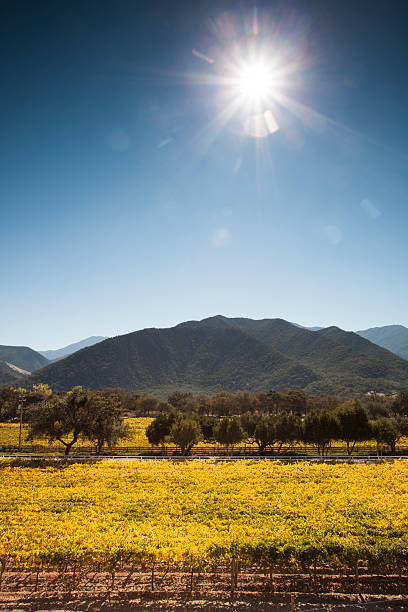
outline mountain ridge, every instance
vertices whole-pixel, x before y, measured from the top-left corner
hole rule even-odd
[[[375,327],[357,331],[356,333],[368,340],[396,354],[405,359],[408,359],[408,328],[402,325],[389,325],[385,326]]]
[[[127,390],[144,392],[172,388],[190,388],[204,392],[224,390],[260,390],[292,388],[301,388],[310,393],[356,394],[372,390],[389,392],[401,389],[408,378],[408,362],[352,332],[346,332],[334,326],[317,331],[299,327],[282,319],[264,319],[230,318],[217,315],[198,321],[187,321],[170,328],[149,328],[108,339],[48,365],[30,376],[30,383],[46,382],[54,389],[66,390],[77,384],[94,389],[106,387],[121,387]]]
[[[46,365],[48,361],[45,357],[38,352],[26,346],[14,346],[0,345],[0,361],[12,364],[20,368],[29,372],[32,372]]]
[[[296,386],[305,379],[311,382],[317,377],[310,369],[293,361],[248,335],[227,328],[221,331],[198,322],[186,322],[171,328],[150,328],[108,339],[96,345],[84,349],[36,372],[29,378],[35,382],[45,382],[64,391],[77,384],[96,389],[105,386],[118,386],[128,390],[148,389],[171,385],[193,385],[198,388],[209,389],[219,385],[227,390],[237,390],[241,388],[255,388],[266,385],[281,385],[284,379],[287,386]],[[95,377],[94,358],[99,358],[99,371]]]
[[[91,346],[100,342],[108,338],[107,337],[101,336],[91,336],[76,342],[68,345],[57,349],[52,349],[48,350],[38,351],[39,353],[50,361],[55,361],[61,359],[82,349]]]

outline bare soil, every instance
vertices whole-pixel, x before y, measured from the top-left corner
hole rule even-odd
[[[354,575],[341,572],[337,574],[320,570],[313,576],[306,574],[273,573],[272,580],[268,572],[243,569],[239,572],[236,586],[231,592],[231,574],[225,569],[214,572],[194,573],[158,568],[152,573],[151,568],[133,570],[128,568],[113,575],[98,568],[76,571],[71,568],[64,572],[22,569],[14,568],[3,572],[0,593],[0,610],[9,612],[80,611],[138,612],[142,610],[161,611],[198,611],[214,612],[232,610],[238,612],[254,610],[258,612],[271,611],[347,611],[368,610],[378,612],[390,610],[408,610],[408,599],[404,597],[408,589],[408,577],[396,575],[382,576],[361,572],[359,590]]]

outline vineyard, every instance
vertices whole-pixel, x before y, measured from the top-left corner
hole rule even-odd
[[[220,463],[216,464],[160,462],[119,464],[105,461],[95,465],[76,464],[55,466],[21,467],[5,462],[1,462],[0,499],[1,520],[0,533],[1,572],[21,570],[37,572],[37,583],[43,572],[76,573],[76,577],[92,568],[110,573],[113,586],[116,574],[150,571],[149,588],[154,588],[154,572],[165,574],[170,569],[191,573],[228,572],[232,591],[238,585],[239,575],[257,570],[268,576],[268,585],[274,584],[274,575],[310,575],[310,585],[315,585],[320,573],[353,575],[354,592],[361,591],[366,575],[391,574],[399,576],[396,589],[402,591],[406,585],[405,571],[408,561],[408,463],[400,462],[370,466],[297,463],[293,465],[265,462]]]

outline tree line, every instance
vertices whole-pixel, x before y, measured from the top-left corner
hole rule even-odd
[[[220,393],[212,397],[179,391],[172,392],[165,402],[149,395],[126,393],[119,389],[106,389],[102,391],[91,391],[76,387],[68,392],[54,392],[46,385],[36,385],[30,390],[3,387],[0,391],[0,421],[12,421],[18,418],[18,408],[24,407],[24,420],[28,427],[28,440],[43,436],[52,441],[57,440],[64,445],[67,455],[80,437],[93,442],[98,453],[104,445],[113,446],[128,436],[129,430],[124,421],[124,416],[150,416],[155,417],[145,432],[150,444],[159,445],[174,442],[187,455],[198,442],[218,443],[231,447],[243,441],[256,446],[261,455],[268,449],[274,449],[278,452],[283,445],[301,442],[315,445],[319,453],[323,456],[334,439],[344,441],[350,455],[358,442],[373,440],[378,446],[387,445],[393,454],[399,438],[408,434],[408,391],[388,397],[372,394],[353,400],[345,400],[335,396],[322,395],[311,397],[298,390],[261,392]]]
[[[219,417],[174,409],[160,413],[146,429],[146,436],[152,445],[165,445],[168,441],[179,445],[182,454],[189,454],[194,445],[201,441],[221,444],[231,447],[244,441],[255,445],[261,455],[269,448],[279,452],[283,445],[292,444],[296,442],[315,445],[318,452],[323,456],[332,442],[338,440],[346,444],[347,452],[350,456],[357,443],[372,440],[376,442],[378,447],[386,444],[394,454],[396,445],[401,436],[408,435],[408,394],[401,393],[394,403],[392,411],[382,415],[370,413],[369,409],[360,399],[350,400],[330,408],[324,407],[315,407],[303,415],[279,409],[271,412],[247,411],[239,415]]]

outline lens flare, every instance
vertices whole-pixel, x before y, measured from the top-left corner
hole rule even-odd
[[[260,102],[272,94],[273,85],[270,71],[265,63],[255,62],[244,67],[239,77],[239,82],[238,84],[241,95],[246,99],[253,102]]]

